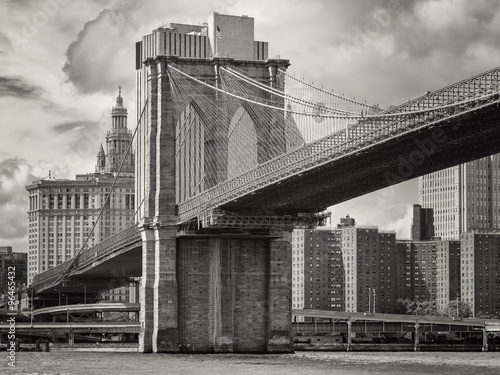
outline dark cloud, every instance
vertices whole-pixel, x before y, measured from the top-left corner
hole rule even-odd
[[[29,84],[20,78],[14,77],[4,77],[0,76],[0,97],[4,96],[25,97],[39,97],[39,89],[34,86]]]
[[[88,94],[99,92],[108,94],[116,91],[116,85],[121,84],[126,92],[132,92],[135,88],[135,43],[152,30],[166,22],[189,22],[206,21],[209,8],[200,6],[200,2],[196,0],[185,0],[181,2],[168,2],[161,0],[145,0],[140,2],[127,0],[118,2],[113,7],[102,10],[96,18],[86,23],[74,42],[68,47],[66,55],[67,59],[64,65],[63,70],[69,79],[81,93]],[[221,5],[230,7],[233,1],[221,1]]]
[[[56,132],[57,133],[63,133],[74,130],[74,129],[85,128],[89,127],[90,128],[94,128],[98,126],[98,122],[80,121],[68,121],[70,122],[66,122],[58,124],[53,126],[53,128]]]
[[[499,16],[500,2],[489,0],[480,0],[472,2],[463,0],[455,2],[430,2],[425,14],[419,14],[418,9],[396,30],[392,31],[395,38],[395,44],[397,52],[406,54],[408,59],[416,59],[420,60],[433,58],[437,55],[446,56],[451,60],[460,61],[472,58],[470,51],[480,45],[493,47],[498,50],[498,40],[500,36],[500,30],[492,20]],[[433,9],[437,13],[432,13]]]
[[[497,0],[476,0],[473,2],[470,1],[465,3],[465,14],[479,22],[488,24],[493,21],[499,10],[500,4]]]

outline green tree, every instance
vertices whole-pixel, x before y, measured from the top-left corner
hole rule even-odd
[[[395,313],[401,314],[416,315],[426,315],[439,316],[437,309],[435,301],[414,301],[407,298],[405,299],[399,298],[396,302],[396,308]]]
[[[468,303],[461,301],[455,300],[451,300],[453,301],[450,301],[444,312],[444,315],[451,317],[466,318],[468,318],[472,316],[472,312],[470,307]],[[457,309],[457,302],[458,304],[458,312]]]
[[[499,319],[500,317],[498,313],[494,313],[486,314],[481,311],[479,311],[475,316],[476,318],[489,319]]]

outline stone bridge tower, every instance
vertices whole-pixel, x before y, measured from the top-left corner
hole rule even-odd
[[[240,147],[232,145],[228,134],[232,118],[244,110],[229,111],[227,125],[211,132],[205,122],[205,131],[199,142],[180,140],[182,128],[204,123],[204,114],[195,103],[188,103],[179,110],[174,109],[172,87],[167,69],[170,63],[182,71],[211,85],[219,85],[219,67],[230,65],[272,86],[277,86],[276,75],[279,69],[287,69],[288,60],[268,59],[268,44],[254,40],[253,19],[212,13],[206,25],[169,24],[155,30],[136,44],[137,105],[139,129],[136,140],[136,204],[143,243],[143,272],[141,286],[141,317],[140,352],[292,352],[291,327],[291,229],[276,231],[271,228],[261,228],[257,231],[222,228],[180,231],[176,206],[188,197],[212,187],[238,173],[238,167],[230,156],[213,158],[214,153],[229,155]],[[253,163],[259,163],[286,151],[285,137],[281,134],[282,144],[273,141],[273,150],[267,144],[256,144],[253,150],[247,150]],[[193,161],[197,168],[194,172],[183,167],[184,161]],[[270,130],[259,128],[258,119],[250,113],[256,132]],[[213,94],[212,100],[219,106],[225,105],[217,95]]]

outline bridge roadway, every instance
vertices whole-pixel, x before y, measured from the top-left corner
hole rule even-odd
[[[23,332],[33,332],[33,331],[50,333],[69,333],[70,331],[77,332],[122,333],[140,333],[140,323],[136,322],[128,322],[124,323],[120,322],[110,322],[78,323],[71,322],[69,323],[42,323],[34,322],[33,324],[26,322],[16,323],[16,333]],[[5,332],[9,332],[10,325],[2,323],[0,326],[0,331]]]
[[[95,246],[85,250],[76,258],[65,262],[49,270],[35,276],[32,286],[35,293],[53,294],[55,299],[59,292],[69,294],[97,293],[102,290],[107,290],[128,284],[131,277],[140,277],[142,273],[142,244],[140,234],[137,227],[133,226],[107,239]],[[69,272],[64,278],[60,277],[67,271]]]
[[[111,303],[78,304],[74,305],[66,305],[54,306],[38,309],[34,311],[34,317],[49,316],[65,314],[72,315],[83,315],[97,313],[115,312],[124,313],[138,313],[140,310],[140,303],[134,303],[109,302]]]

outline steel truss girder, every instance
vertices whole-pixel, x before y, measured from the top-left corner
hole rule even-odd
[[[244,216],[228,213],[218,210],[213,210],[204,214],[200,221],[193,221],[179,225],[179,233],[200,229],[234,228],[235,229],[259,229],[282,230],[291,230],[295,228],[306,229],[314,228],[318,226],[324,226],[327,219],[331,217],[331,212],[311,213],[300,213],[295,216],[290,215],[272,216],[259,215],[255,216]]]

